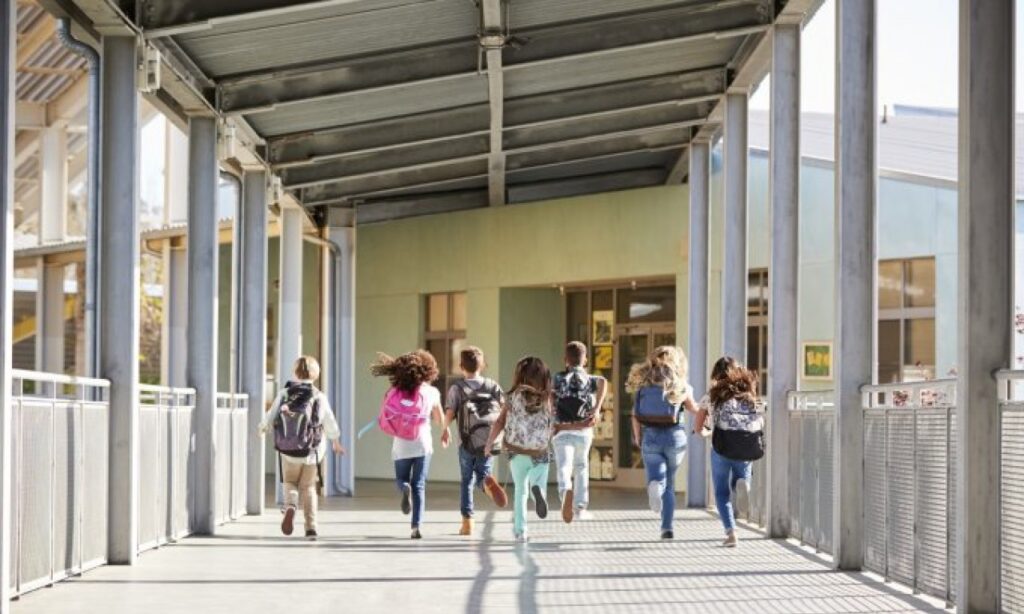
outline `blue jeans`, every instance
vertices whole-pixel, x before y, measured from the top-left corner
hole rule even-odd
[[[410,485],[412,498],[412,517],[411,524],[412,528],[418,528],[425,509],[425,486],[430,463],[430,455],[403,459],[394,461],[396,476],[396,485],[400,492],[406,484]]]
[[[642,434],[642,452],[648,484],[657,482],[662,495],[661,529],[672,530],[675,505],[675,475],[684,458],[687,442],[687,434],[684,426],[669,427],[656,427],[644,426]]]
[[[478,456],[471,453],[460,446],[458,452],[461,474],[460,507],[462,518],[472,518],[474,509],[473,498],[473,487],[483,488],[484,479],[493,473],[493,457]]]
[[[751,461],[732,460],[720,455],[712,448],[711,455],[711,468],[712,480],[716,504],[722,523],[727,533],[735,529],[735,519],[731,495],[738,480],[743,479],[750,481],[752,465]]]
[[[553,437],[552,444],[556,458],[559,497],[563,500],[568,490],[573,488],[574,509],[579,510],[585,509],[589,502],[589,456],[593,438],[593,431],[589,429],[564,431]]]

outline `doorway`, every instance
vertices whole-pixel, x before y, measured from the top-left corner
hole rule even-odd
[[[615,358],[613,382],[617,402],[618,426],[615,464],[616,468],[616,484],[629,487],[643,487],[646,482],[641,451],[632,441],[632,416],[634,400],[633,395],[627,392],[626,385],[631,366],[643,362],[655,348],[664,345],[675,345],[676,337],[674,324],[640,324],[620,325],[616,327],[614,340]]]

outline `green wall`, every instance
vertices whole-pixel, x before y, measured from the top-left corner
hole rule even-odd
[[[467,342],[480,346],[488,357],[489,374],[507,387],[515,361],[527,353],[536,354],[558,367],[564,335],[564,304],[556,286],[658,277],[676,279],[679,309],[678,329],[685,329],[686,262],[688,195],[687,186],[667,186],[526,204],[490,208],[360,226],[357,239],[356,428],[374,419],[388,383],[370,377],[368,367],[379,350],[393,355],[423,346],[422,296],[435,292],[467,291]],[[357,477],[392,478],[391,440],[374,430],[357,442],[355,453]],[[431,470],[431,479],[458,480],[455,449],[442,450],[437,443]]]

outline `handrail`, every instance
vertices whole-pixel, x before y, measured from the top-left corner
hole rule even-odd
[[[1014,384],[1020,384],[1024,383],[1024,370],[1017,370],[1005,369],[996,372],[995,376],[997,382],[998,402],[1003,405],[1024,405],[1024,399],[1014,398],[1021,395],[1014,395]]]
[[[181,387],[170,387],[157,385],[143,384],[139,384],[139,391],[144,392],[164,394],[187,395],[195,395],[197,391],[193,388]]]
[[[835,408],[834,398],[835,394],[833,390],[815,390],[813,391],[789,391],[787,394],[787,409],[790,411],[817,411],[833,409]]]
[[[882,409],[886,408],[897,409],[947,407],[956,405],[957,381],[954,377],[916,382],[900,382],[888,384],[866,385],[861,387],[863,409]],[[933,393],[933,398],[925,399],[925,393]],[[892,393],[907,393],[901,397]]]
[[[17,380],[27,380],[46,383],[80,386],[87,386],[101,388],[110,388],[110,382],[104,379],[83,377],[77,376],[44,372],[18,369],[12,369],[12,379]]]

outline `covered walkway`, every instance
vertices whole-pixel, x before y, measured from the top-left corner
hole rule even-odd
[[[677,539],[671,543],[658,540],[656,518],[644,508],[641,494],[597,491],[594,520],[566,526],[552,515],[545,523],[531,519],[531,544],[519,547],[510,540],[511,513],[481,510],[478,537],[458,537],[457,492],[451,487],[431,485],[423,541],[409,541],[407,519],[398,513],[389,483],[359,483],[360,496],[354,499],[331,499],[321,521],[321,540],[314,544],[280,535],[276,510],[240,519],[214,537],[191,537],[142,556],[136,566],[107,566],[53,588],[25,595],[13,605],[15,614],[126,613],[194,614],[198,612],[239,612],[258,614],[284,611],[283,592],[309,589],[300,610],[309,614],[344,612],[536,612],[742,612],[778,613],[944,611],[934,603],[869,575],[833,571],[828,561],[791,542],[765,540],[760,532],[744,530],[740,549],[720,549],[721,532],[717,519],[702,510],[685,510],[677,519]]]

